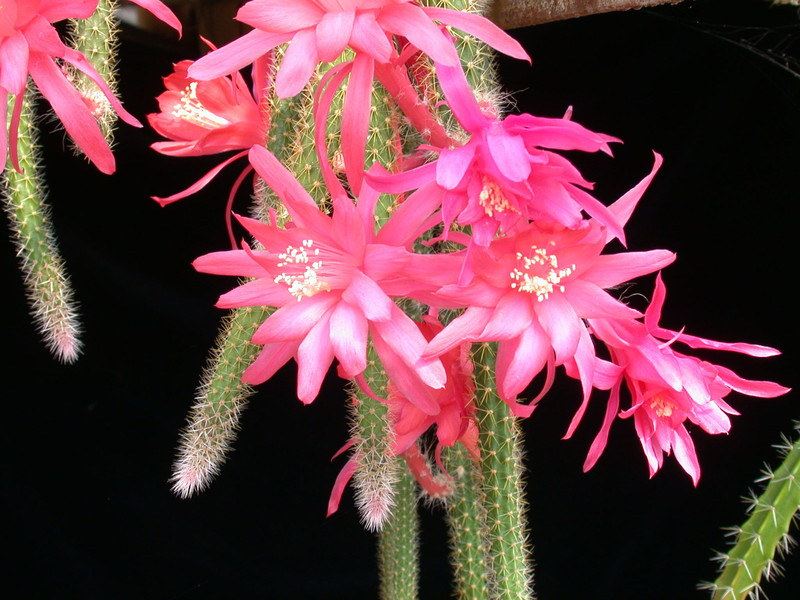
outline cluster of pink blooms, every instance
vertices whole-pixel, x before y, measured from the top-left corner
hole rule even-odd
[[[63,65],[70,65],[90,78],[113,110],[127,123],[140,127],[139,122],[123,108],[107,84],[84,55],[63,43],[53,24],[66,19],[84,19],[90,17],[97,8],[98,0],[0,0],[0,107],[3,126],[0,130],[0,160],[4,166],[9,154],[15,167],[19,168],[17,154],[17,136],[24,96],[29,76],[52,107],[67,132],[82,151],[103,173],[111,174],[115,169],[115,160],[95,118],[96,100],[82,95],[73,85]],[[180,32],[181,26],[176,16],[159,0],[131,0]],[[13,114],[8,121],[8,105],[9,95],[15,98]]]
[[[371,342],[390,380],[387,402],[395,425],[395,453],[416,457],[416,440],[434,425],[440,448],[460,441],[477,455],[470,346],[477,342],[497,342],[496,391],[516,415],[527,417],[550,386],[557,366],[581,383],[583,399],[566,435],[575,431],[594,389],[610,391],[605,419],[585,461],[587,470],[598,460],[615,417],[632,418],[653,475],[661,466],[664,454],[672,453],[696,484],[701,473],[686,420],[711,433],[727,432],[734,411],[723,399],[732,391],[758,397],[773,397],[788,391],[775,383],[744,380],[730,370],[680,352],[677,347],[725,350],[761,357],[778,354],[774,349],[750,344],[717,342],[662,328],[658,323],[666,291],[659,274],[650,307],[642,314],[607,291],[668,266],[676,256],[667,250],[603,253],[614,238],[625,244],[624,226],[662,162],[657,154],[652,172],[609,207],[590,195],[591,185],[559,151],[606,152],[615,138],[590,131],[570,119],[515,115],[501,118],[475,100],[445,25],[472,34],[503,53],[527,60],[520,45],[482,17],[419,5],[410,0],[250,0],[236,17],[255,29],[194,63],[178,63],[161,98],[161,113],[149,117],[156,130],[175,141],[158,144],[157,150],[174,155],[212,154],[235,149],[241,155],[283,202],[288,219],[280,223],[273,211],[265,221],[238,218],[258,245],[203,255],[193,265],[200,271],[249,279],[219,299],[218,307],[268,306],[276,308],[252,337],[264,349],[243,375],[246,383],[262,384],[293,357],[298,365],[297,396],[305,403],[313,402],[335,358],[342,377],[356,380],[371,395],[363,375]],[[269,118],[264,106],[265,85],[282,99],[302,91],[318,64],[337,60],[347,47],[355,56],[328,69],[316,91],[315,120],[319,157],[332,206],[330,214],[317,206],[305,189],[264,145]],[[364,166],[371,92],[376,80],[393,96],[409,121],[426,137],[426,143],[404,162],[414,168],[389,173],[379,164]],[[450,135],[425,105],[409,77],[409,61],[422,52],[433,62],[446,102],[464,132]],[[349,76],[342,117],[342,165],[347,190],[330,163],[323,138],[332,96]],[[252,63],[255,73],[270,73],[274,47],[290,42],[275,77],[255,76],[257,94],[247,93],[238,70]],[[386,222],[376,229],[375,208],[381,193],[398,194],[399,202]],[[412,320],[394,301],[409,298],[430,307],[423,321]],[[539,373],[546,373],[543,391],[530,403],[517,400]],[[437,317],[445,308],[461,311],[446,327]],[[207,176],[176,199],[201,188],[217,170]],[[595,345],[605,345],[610,361],[598,356]],[[444,241],[448,252],[424,251]],[[623,385],[630,396],[621,407]]]

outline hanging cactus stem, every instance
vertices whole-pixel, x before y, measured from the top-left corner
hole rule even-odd
[[[18,136],[19,172],[9,161],[3,174],[3,195],[12,230],[12,235],[24,280],[32,317],[47,346],[57,359],[65,363],[73,363],[81,352],[80,329],[77,306],[64,263],[56,244],[56,240],[50,219],[50,209],[46,203],[47,192],[41,171],[41,153],[38,143],[38,132],[34,114],[35,90],[29,89],[24,96]]]

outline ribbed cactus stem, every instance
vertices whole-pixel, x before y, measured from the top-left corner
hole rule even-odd
[[[398,481],[396,485],[395,506],[380,535],[379,540],[380,600],[417,600],[419,592],[419,518],[417,510],[417,484],[407,467],[401,466]]]
[[[481,343],[474,346],[473,357],[475,372],[475,399],[479,424],[479,439],[488,531],[488,548],[497,585],[492,598],[507,600],[528,600],[533,597],[532,586],[532,575],[527,538],[525,511],[526,504],[522,482],[523,469],[520,433],[516,419],[511,413],[508,405],[499,398],[496,392],[495,367],[497,348],[495,343]]]
[[[748,508],[750,516],[741,527],[733,530],[736,535],[736,542],[729,552],[718,557],[722,563],[721,573],[713,584],[705,584],[700,587],[712,590],[714,600],[740,600],[759,597],[762,577],[768,580],[781,570],[775,562],[775,555],[788,552],[791,541],[789,529],[800,507],[800,435],[793,443],[785,439],[780,447],[785,456],[780,466],[775,471],[767,470],[758,482],[768,482],[760,497],[753,497]]]
[[[9,162],[3,174],[3,194],[18,258],[23,275],[32,316],[50,351],[62,362],[71,363],[77,359],[81,350],[80,329],[73,294],[63,261],[56,245],[55,237],[49,217],[49,207],[45,204],[47,193],[41,171],[41,155],[37,140],[38,130],[34,121],[33,107],[35,92],[30,88],[24,96],[17,141],[18,146],[20,173]]]
[[[187,418],[187,424],[182,433],[171,479],[173,492],[185,498],[205,489],[219,472],[238,430],[240,414],[253,392],[252,388],[241,381],[242,374],[258,354],[260,347],[251,343],[250,339],[257,328],[267,317],[272,310],[259,307],[244,307],[231,312],[226,319],[197,391],[196,401]]]
[[[488,538],[485,503],[480,467],[461,443],[457,443],[454,447],[444,449],[442,454],[445,468],[454,481],[453,491],[446,501],[447,518],[454,572],[454,597],[458,600],[490,600],[490,589],[496,589],[496,582],[490,579],[488,547],[485,543]]]
[[[392,453],[393,437],[387,404],[373,398],[363,390],[357,387],[355,391],[355,401],[353,405],[353,421],[352,428],[353,454],[358,464],[353,476],[353,484],[355,491],[355,501],[365,527],[372,531],[381,531],[396,505],[396,485],[400,476],[401,461]],[[364,382],[374,394],[383,397],[387,395],[388,378],[370,344],[367,367],[363,374]]]
[[[73,19],[69,21],[68,29],[72,47],[84,54],[108,85],[115,94],[118,85],[117,68],[118,24],[114,15],[118,4],[117,0],[100,0],[93,15],[86,19]],[[98,122],[109,146],[113,143],[113,132],[118,117],[99,87],[80,71],[70,68],[69,74],[74,80],[74,85],[89,106]]]

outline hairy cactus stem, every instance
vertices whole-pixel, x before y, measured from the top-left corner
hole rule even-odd
[[[23,274],[30,310],[36,325],[53,355],[62,362],[71,363],[77,359],[81,351],[80,330],[77,307],[63,260],[58,249],[50,218],[50,209],[46,203],[47,193],[41,170],[41,153],[38,144],[38,131],[34,117],[35,90],[30,87],[24,95],[17,139],[20,171],[15,170],[9,159],[3,174],[3,194],[21,270]]]

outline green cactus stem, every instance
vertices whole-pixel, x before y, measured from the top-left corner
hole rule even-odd
[[[401,467],[399,479],[396,485],[396,505],[380,534],[379,543],[380,600],[417,600],[419,592],[419,519],[417,511],[417,486],[414,478],[406,467]]]
[[[270,309],[258,307],[244,307],[231,312],[225,321],[197,391],[196,400],[187,418],[187,424],[182,433],[171,479],[173,492],[185,498],[205,489],[219,472],[238,430],[240,413],[246,406],[248,399],[254,392],[253,388],[241,381],[242,374],[258,354],[260,347],[249,341],[257,328],[271,313]]]
[[[782,555],[788,552],[791,541],[789,529],[800,508],[800,435],[792,442],[785,438],[779,447],[784,455],[781,465],[773,471],[767,469],[758,481],[767,483],[761,496],[751,498],[748,510],[750,515],[743,525],[732,530],[736,537],[735,544],[728,552],[717,557],[722,566],[720,574],[714,583],[702,584],[700,588],[712,590],[712,600],[738,600],[759,598],[762,578],[769,580],[781,571],[775,560],[775,554]],[[796,434],[800,431],[800,424],[795,424]]]
[[[487,542],[496,586],[491,597],[500,600],[528,600],[533,597],[532,586],[532,573],[527,536],[525,510],[526,504],[522,481],[523,471],[521,441],[517,419],[511,414],[510,407],[497,396],[495,378],[496,344],[483,343],[474,345],[473,360],[475,367],[475,397],[479,426],[479,443],[488,532]]]
[[[65,363],[75,362],[81,350],[80,329],[73,293],[63,260],[57,247],[46,200],[47,192],[41,171],[41,156],[38,144],[38,129],[35,123],[33,106],[36,94],[30,86],[24,96],[17,140],[20,172],[16,171],[9,159],[3,175],[3,196],[24,280],[31,312],[35,323],[50,350],[56,358]],[[9,116],[13,109],[9,105]]]
[[[445,469],[454,480],[454,489],[446,501],[447,518],[451,547],[451,555],[454,571],[454,597],[459,600],[490,600],[490,590],[496,589],[496,582],[490,579],[490,573],[488,549],[485,542],[488,538],[488,529],[486,519],[486,509],[480,467],[461,443],[457,443],[454,447],[442,450]]]
[[[117,68],[118,24],[114,14],[118,4],[117,0],[99,0],[95,13],[86,19],[73,19],[69,21],[68,32],[72,45],[76,50],[85,55],[100,75],[108,84],[111,90],[116,94],[118,83]],[[70,67],[68,73],[73,80],[74,85],[88,104],[93,108],[93,113],[109,146],[113,144],[113,133],[117,120],[117,116],[104,95],[95,83],[80,71]]]

